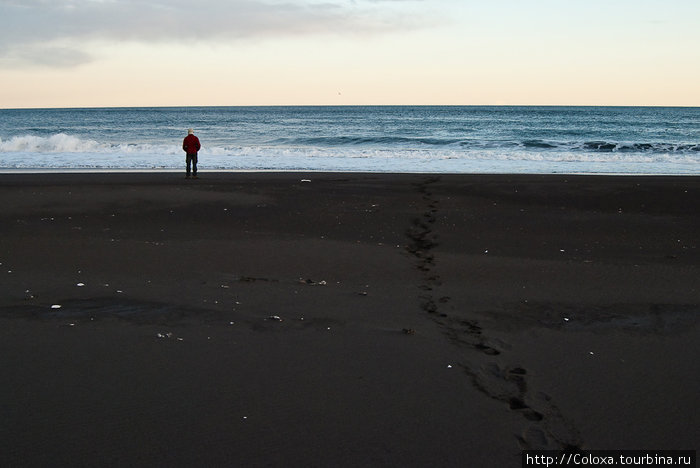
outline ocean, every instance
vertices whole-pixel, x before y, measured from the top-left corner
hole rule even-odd
[[[185,168],[181,142],[190,126],[203,143],[199,158],[199,170],[426,172],[431,173],[519,173],[700,174],[700,108],[612,107],[452,106],[361,106],[323,107],[303,106],[295,107],[198,107],[46,109],[0,109],[0,171],[88,170],[172,170]]]

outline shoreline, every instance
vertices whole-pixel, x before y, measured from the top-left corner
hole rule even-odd
[[[414,172],[368,171],[364,170],[360,171],[317,169],[292,169],[288,170],[272,169],[206,169],[200,169],[200,174],[255,173],[278,173],[285,174],[289,173],[348,174],[362,175],[367,174],[393,175],[397,174],[418,175],[475,176],[567,176],[615,176],[638,177],[700,177],[700,175],[693,173],[645,173],[623,172],[432,172],[418,171]],[[184,168],[155,168],[151,169],[137,168],[107,168],[103,169],[97,168],[75,168],[71,169],[55,168],[31,168],[27,169],[21,168],[0,168],[0,174],[79,174],[142,173],[146,174],[169,173],[184,173]]]
[[[519,466],[524,449],[693,449],[700,437],[697,397],[697,356],[700,352],[700,245],[700,176],[541,174],[420,174],[329,172],[203,172],[197,181],[159,170],[150,173],[0,173],[0,353],[0,373],[6,377],[0,396],[7,408],[0,424],[0,463],[4,466],[89,465],[112,466],[194,465],[307,466]]]

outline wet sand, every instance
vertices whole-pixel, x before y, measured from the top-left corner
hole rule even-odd
[[[0,376],[0,466],[520,466],[520,450],[532,448],[633,449],[696,449],[700,436],[699,314],[700,310],[700,177],[659,177],[293,173],[202,173],[197,181],[172,173],[118,173],[112,174],[0,174]]]

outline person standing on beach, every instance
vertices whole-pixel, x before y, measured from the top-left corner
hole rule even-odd
[[[192,171],[192,177],[196,179],[197,178],[197,171],[198,151],[200,150],[201,146],[199,139],[194,134],[193,129],[189,128],[187,133],[189,134],[184,138],[182,147],[186,154],[186,178],[190,178],[190,174]]]

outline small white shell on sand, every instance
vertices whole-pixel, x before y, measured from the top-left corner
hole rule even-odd
[[[76,286],[80,287],[84,287],[85,285],[85,284],[81,282],[82,283],[77,283]]]
[[[51,309],[60,309],[62,306],[58,304],[53,304],[55,305],[51,305]]]

